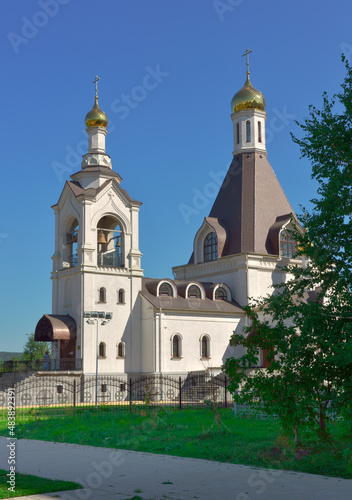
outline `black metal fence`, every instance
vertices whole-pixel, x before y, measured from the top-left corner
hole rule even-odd
[[[138,406],[157,407],[167,406],[181,409],[187,407],[202,407],[215,404],[226,407],[233,401],[231,395],[228,391],[228,379],[222,374],[218,376],[211,376],[206,373],[202,374],[190,374],[186,377],[170,377],[161,375],[145,376],[133,379],[110,376],[99,376],[97,382],[95,377],[84,377],[72,379],[55,376],[40,376],[34,375],[14,383],[0,379],[0,418],[6,418],[9,401],[8,394],[15,395],[16,415],[25,414],[33,410],[37,412],[44,411],[51,411],[57,414],[66,414],[67,410],[74,411],[80,408],[97,406],[112,410],[116,409],[131,411]]]
[[[45,371],[67,371],[82,370],[82,359],[77,358],[61,358],[59,359],[38,359],[33,361],[11,360],[4,362],[0,369],[0,377],[1,377],[5,374],[14,373],[14,380],[16,380],[16,372],[18,379],[18,375],[21,371],[27,374],[30,372]],[[0,379],[1,384],[1,378]]]

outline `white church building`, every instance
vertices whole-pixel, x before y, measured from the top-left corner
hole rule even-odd
[[[35,333],[35,340],[52,342],[51,369],[86,375],[96,374],[135,377],[142,375],[185,375],[207,369],[218,375],[226,358],[241,355],[241,350],[230,346],[229,341],[233,332],[242,332],[247,320],[242,308],[248,304],[249,298],[258,298],[268,293],[272,284],[287,279],[282,267],[292,259],[294,245],[287,231],[293,211],[268,161],[265,140],[265,100],[263,94],[252,86],[247,65],[247,78],[245,84],[234,96],[231,103],[233,130],[233,160],[209,214],[193,238],[193,253],[188,263],[173,268],[175,279],[151,279],[143,277],[139,236],[139,213],[141,202],[133,199],[121,185],[121,176],[112,169],[112,162],[105,148],[108,120],[106,114],[100,109],[96,92],[94,106],[85,119],[89,150],[83,157],[81,169],[66,182],[58,202],[53,206],[56,223],[52,278],[52,313],[44,315],[38,322]],[[259,366],[266,367],[266,357],[262,353]]]

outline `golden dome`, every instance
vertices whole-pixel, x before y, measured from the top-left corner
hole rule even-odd
[[[93,107],[88,113],[85,118],[85,123],[87,128],[100,126],[106,128],[108,124],[108,120],[107,116],[100,108],[98,102],[98,98],[96,95],[95,99],[95,103]]]
[[[247,79],[244,85],[234,96],[231,102],[232,113],[242,110],[251,109],[257,109],[265,111],[266,102],[264,97],[262,93],[258,90],[253,87],[251,83],[249,78],[249,74],[247,74]]]

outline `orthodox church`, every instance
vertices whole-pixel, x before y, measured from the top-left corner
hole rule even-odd
[[[85,119],[89,150],[83,157],[81,169],[66,182],[58,202],[54,206],[56,224],[52,279],[52,313],[44,315],[38,322],[35,333],[36,341],[52,341],[51,370],[69,371],[84,375],[99,374],[135,377],[146,374],[181,375],[204,370],[218,374],[226,358],[241,355],[241,350],[228,345],[232,332],[242,332],[247,320],[242,308],[252,299],[268,294],[271,285],[287,279],[282,269],[292,258],[294,247],[288,230],[294,213],[267,158],[265,139],[266,102],[263,94],[252,86],[249,76],[247,55],[247,76],[245,84],[234,96],[231,103],[233,130],[233,159],[213,206],[194,237],[193,251],[188,263],[173,268],[174,279],[149,279],[143,277],[139,239],[139,211],[142,203],[136,200],[123,188],[120,175],[112,169],[112,161],[105,148],[108,120],[98,103],[97,86],[94,106]],[[260,366],[266,367],[265,355],[261,354]]]

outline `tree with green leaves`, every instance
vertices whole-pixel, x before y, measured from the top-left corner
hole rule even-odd
[[[27,343],[26,341],[23,351],[22,357],[23,361],[30,363],[40,360],[42,361],[46,352],[50,353],[50,348],[49,343],[36,341],[34,339],[34,332],[28,335]]]
[[[302,124],[296,123],[304,133],[302,138],[293,137],[293,141],[299,145],[302,157],[309,159],[312,165],[312,177],[318,181],[317,197],[311,200],[313,210],[303,209],[303,214],[298,218],[304,229],[293,219],[293,235],[297,243],[296,257],[303,260],[290,264],[283,269],[290,273],[290,280],[274,286],[274,292],[258,301],[252,302],[245,308],[249,321],[245,336],[237,334],[232,335],[231,344],[244,346],[247,352],[239,359],[228,359],[223,368],[231,379],[230,387],[234,393],[240,389],[235,398],[238,402],[261,406],[269,413],[276,413],[285,427],[293,431],[297,442],[299,428],[303,426],[314,428],[323,438],[327,437],[326,424],[331,415],[351,412],[352,386],[352,130],[352,69],[344,56],[347,73],[340,92],[331,99],[324,92],[322,110],[310,106],[309,115]],[[270,366],[265,369],[254,369],[259,363],[260,352],[265,352]]]

